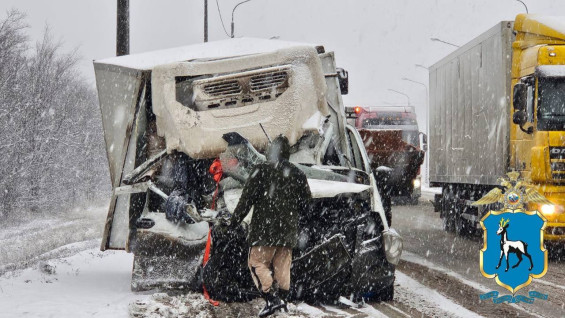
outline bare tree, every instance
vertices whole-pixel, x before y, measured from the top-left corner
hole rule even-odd
[[[5,19],[0,22],[0,154],[0,217],[36,213],[61,211],[94,199],[108,191],[108,176],[104,154],[100,115],[97,106],[96,93],[77,72],[76,64],[79,59],[75,51],[67,53],[62,52],[62,43],[54,41],[49,28],[45,29],[43,39],[30,49],[24,15],[17,11],[9,11]]]

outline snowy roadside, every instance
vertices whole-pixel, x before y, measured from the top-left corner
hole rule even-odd
[[[70,257],[51,260],[23,270],[9,273],[0,278],[0,307],[2,311],[0,315],[7,317],[75,317],[127,317],[127,305],[142,296],[131,293],[130,288],[131,269],[133,258],[131,254],[111,251],[101,252],[96,249],[90,249],[76,254]]]
[[[7,272],[32,266],[42,260],[71,256],[82,250],[93,248],[97,243],[91,240],[100,240],[107,211],[107,205],[104,204],[83,209],[78,209],[65,213],[39,216],[32,221],[24,224],[3,224],[0,234],[0,276]]]
[[[135,293],[130,290],[132,255],[121,251],[112,251],[100,252],[97,247],[81,251],[70,257],[61,257],[46,261],[39,261],[37,265],[21,270],[10,272],[0,278],[0,305],[2,317],[88,317],[95,316],[100,318],[121,317],[142,317],[147,318],[176,317],[243,317],[254,316],[262,306],[262,300],[258,299],[247,303],[221,303],[219,307],[213,307],[199,294],[172,296],[160,293]],[[424,316],[477,317],[478,315],[466,309],[432,289],[419,283],[404,273],[397,271],[395,301],[388,303],[372,303],[359,307],[353,304],[350,308],[340,308],[328,305],[316,306],[300,303],[291,306],[290,315],[284,317],[405,317],[410,316],[408,308]],[[78,244],[78,248],[85,247],[84,243],[75,243],[59,249],[71,249]],[[97,245],[98,241],[87,241]]]
[[[101,252],[96,248],[82,251],[72,256],[39,262],[36,266],[8,273],[0,278],[0,317],[90,317],[95,316],[100,318],[139,317],[243,317],[254,316],[264,304],[258,299],[248,303],[237,303],[229,304],[221,303],[219,307],[213,307],[199,294],[171,296],[161,293],[152,294],[134,293],[130,290],[131,269],[134,255],[119,251],[109,251]],[[302,303],[291,307],[289,317],[321,317],[326,315],[317,308]]]

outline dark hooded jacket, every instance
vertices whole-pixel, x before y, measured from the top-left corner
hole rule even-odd
[[[240,224],[253,206],[253,211],[248,238],[249,246],[271,246],[294,247],[297,243],[299,215],[305,212],[308,207],[311,195],[305,174],[293,164],[288,161],[289,155],[289,149],[288,140],[284,137],[277,137],[271,144],[267,153],[268,162],[259,164],[255,167],[245,185],[241,196],[232,218],[232,224]]]

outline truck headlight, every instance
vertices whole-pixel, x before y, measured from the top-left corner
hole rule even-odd
[[[396,266],[400,260],[401,255],[403,248],[403,241],[401,237],[394,229],[390,228],[387,230],[383,231],[384,244],[385,250],[385,254],[388,262]]]
[[[420,179],[414,179],[413,182],[414,188],[419,188],[421,186],[421,182]]]
[[[541,206],[541,210],[542,214],[546,215],[550,215],[554,213],[555,211],[555,205],[551,204],[545,204]]]

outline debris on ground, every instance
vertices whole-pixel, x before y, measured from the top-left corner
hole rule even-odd
[[[129,317],[134,318],[171,318],[175,317],[184,318],[213,318],[236,317],[254,317],[263,307],[264,303],[262,299],[255,299],[249,302],[241,303],[236,302],[232,303],[221,302],[218,306],[211,305],[201,294],[193,293],[172,296],[165,293],[156,293],[149,298],[144,300],[140,300],[130,303],[129,308]],[[270,317],[306,318],[310,316],[303,313],[293,304],[288,304],[289,313],[276,313]]]
[[[53,265],[46,261],[43,261],[39,263],[38,266],[39,271],[43,273],[43,274],[52,275],[56,274],[56,266]]]

